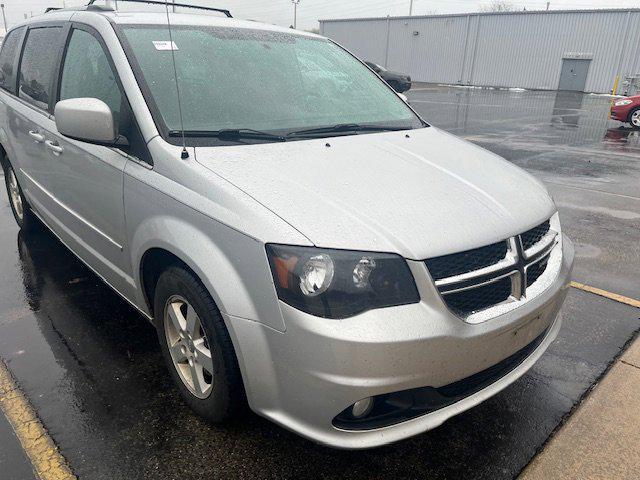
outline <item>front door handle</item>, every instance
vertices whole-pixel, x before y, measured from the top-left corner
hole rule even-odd
[[[56,156],[61,154],[64,150],[62,146],[60,146],[57,142],[49,140],[46,140],[45,143],[46,145]]]
[[[30,136],[34,139],[35,143],[41,143],[43,142],[45,138],[44,135],[41,134],[36,131],[29,130],[31,131],[28,132],[29,136]]]

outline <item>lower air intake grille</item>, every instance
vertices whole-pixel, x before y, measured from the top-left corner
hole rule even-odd
[[[511,279],[507,277],[495,282],[479,287],[449,294],[445,296],[446,303],[456,314],[465,317],[477,311],[480,311],[508,300],[511,294]]]

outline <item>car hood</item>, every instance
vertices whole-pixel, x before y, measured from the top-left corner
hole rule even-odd
[[[314,244],[320,247],[395,252],[411,259],[423,259],[488,244],[527,230],[549,218],[556,211],[553,202],[542,184],[524,171],[494,154],[433,127],[403,132],[388,132],[276,143],[223,147],[197,147],[195,154],[197,161],[245,192],[298,230]],[[261,232],[248,232],[261,238]]]

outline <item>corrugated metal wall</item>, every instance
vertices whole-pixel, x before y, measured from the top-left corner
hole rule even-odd
[[[563,57],[591,58],[585,90],[591,92],[610,92],[616,75],[623,77],[640,73],[640,10],[598,10],[590,11],[511,12],[506,14],[479,14],[369,19],[321,20],[321,33],[337,41],[360,57],[409,74],[417,81],[485,86],[512,87],[556,90],[559,83]]]

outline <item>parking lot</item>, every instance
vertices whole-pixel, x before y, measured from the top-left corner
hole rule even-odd
[[[519,474],[640,329],[639,310],[619,302],[573,288],[563,308],[564,325],[554,345],[526,375],[495,397],[429,432],[391,446],[360,452],[338,451],[315,445],[253,414],[229,426],[215,427],[205,424],[182,403],[163,364],[154,328],[118,297],[48,233],[19,235],[3,191],[0,201],[0,355],[77,477],[96,479],[309,478],[461,478],[512,479]],[[606,118],[610,97],[577,93],[472,89],[417,84],[408,94],[411,104],[432,124],[486,148],[524,168],[546,183],[559,208],[564,230],[576,245],[575,281],[638,300],[640,296],[640,132],[622,128]],[[4,422],[0,417],[0,439],[6,439]],[[19,463],[19,451],[4,464]]]

